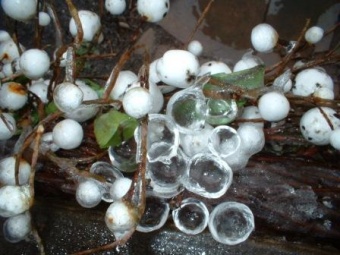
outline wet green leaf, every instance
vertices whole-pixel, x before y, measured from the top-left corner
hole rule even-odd
[[[46,114],[50,114],[54,113],[58,111],[58,109],[54,102],[52,101],[46,105],[45,108],[45,112]]]
[[[119,146],[122,142],[127,140],[133,137],[134,131],[138,124],[138,121],[128,115],[115,110],[110,110],[110,111],[97,117],[94,122],[94,132],[97,142],[101,148],[107,148],[110,146]]]

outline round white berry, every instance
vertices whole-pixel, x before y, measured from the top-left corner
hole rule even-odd
[[[16,122],[12,115],[8,113],[2,113],[2,118],[0,118],[0,141],[3,140],[7,140],[11,138],[16,132],[17,128],[16,127]]]
[[[322,39],[324,34],[324,30],[321,28],[317,26],[313,26],[308,29],[305,34],[305,39],[308,43],[312,44],[316,44],[317,43]]]
[[[42,26],[46,26],[50,24],[51,20],[51,18],[48,13],[44,12],[39,12],[39,25]]]
[[[5,13],[10,17],[18,21],[27,21],[33,18],[35,15],[37,8],[37,0],[18,0],[12,1],[14,0],[1,0],[1,5]]]
[[[330,141],[330,137],[332,130],[330,122],[334,129],[340,129],[340,120],[336,117],[336,113],[333,109],[326,107],[316,107],[311,109],[304,113],[300,120],[300,130],[304,138],[308,141],[316,145],[327,145]]]
[[[41,138],[41,142],[39,150],[44,154],[45,153],[48,151],[52,151],[54,152],[60,149],[54,142],[53,139],[53,133],[51,132],[46,132],[48,133],[44,133]]]
[[[3,67],[2,68],[2,72],[5,76],[6,77],[11,77],[11,76],[19,71],[20,71],[20,66],[19,64],[20,58],[16,58],[10,63],[4,63]]]
[[[48,94],[48,85],[43,81],[39,81],[32,83],[29,87],[29,91],[36,95],[44,104],[48,103],[47,92]]]
[[[0,43],[0,61],[5,64],[8,63],[12,63],[13,60],[20,57],[19,50],[17,44],[11,39],[10,39]],[[23,47],[22,48],[23,50]]]
[[[331,131],[330,138],[330,142],[331,146],[337,150],[340,150],[340,128],[338,128],[336,129]]]
[[[22,213],[26,211],[30,208],[30,206],[32,203],[32,197],[30,193],[30,190],[29,185],[19,186],[18,186],[7,185],[0,188],[0,216],[3,217],[11,217]]]
[[[263,119],[269,121],[278,121],[283,119],[287,117],[288,114],[290,109],[290,105],[288,99],[282,94],[278,92],[272,91],[274,92],[269,92],[265,94],[259,99],[258,104],[259,111]]]
[[[163,82],[169,85],[180,88],[186,88],[193,84],[198,73],[199,69],[199,63],[197,57],[191,53],[187,51],[183,50],[169,50],[164,53],[163,57],[158,60],[156,67],[158,75]]]
[[[38,79],[42,77],[49,69],[50,65],[50,59],[48,55],[44,50],[36,49],[31,49],[26,51],[21,55],[19,65],[20,63],[20,68],[24,75],[29,78],[32,79]]]
[[[81,105],[73,111],[65,113],[65,117],[71,119],[75,120],[78,122],[83,122],[90,119],[95,116],[98,111],[98,107],[93,105]],[[75,82],[83,93],[83,102],[91,100],[95,100],[99,98],[98,94],[89,86],[84,82],[80,80],[76,80]]]
[[[259,65],[263,64],[263,62],[261,58],[255,55],[253,55],[253,50],[246,52],[242,57],[235,65],[233,69],[233,72],[236,72],[252,68]]]
[[[263,23],[256,26],[252,29],[251,36],[251,41],[253,46],[256,51],[261,52],[268,52],[272,50],[276,45],[278,40],[278,34],[274,28],[270,25],[265,23]]]
[[[72,83],[68,82],[63,82],[56,87],[53,93],[53,97],[55,105],[63,112],[71,112],[75,110],[80,106],[83,101],[84,94],[83,93],[81,89],[76,85]]]
[[[334,86],[333,80],[332,79],[323,69],[317,68],[308,68],[310,69],[301,70],[303,71],[299,72],[295,78],[295,83],[293,86],[292,92],[294,95],[303,96],[309,96],[314,93],[317,89],[324,87],[333,90]]]
[[[115,100],[120,100],[121,102],[123,98],[128,89],[132,88],[132,84],[138,81],[138,76],[133,72],[129,70],[124,70],[120,71],[114,86],[110,94],[111,98]]]
[[[31,217],[29,212],[26,212],[9,218],[4,222],[3,227],[4,238],[9,242],[12,243],[16,243],[25,239],[31,231],[32,227],[31,222]]]
[[[65,119],[56,124],[54,128],[53,129],[53,140],[55,144],[61,148],[66,150],[71,149],[77,148],[81,143],[83,138],[83,130],[81,125],[77,122],[71,119]]]
[[[119,15],[123,13],[125,11],[126,7],[126,0],[105,0],[105,7],[108,12],[109,12],[113,15]]]
[[[255,119],[262,119],[262,117],[257,106],[248,106],[244,108],[240,118],[245,120],[249,120],[249,122],[241,123],[239,123],[239,126],[249,123],[253,123],[252,124],[257,126],[263,128],[264,124],[263,122],[253,122],[250,120]]]
[[[198,76],[200,76],[210,73],[210,75],[221,73],[225,73],[228,74],[232,72],[228,65],[225,64],[225,63],[218,61],[210,61],[201,65],[200,67]]]
[[[97,33],[100,31],[101,25],[100,19],[98,15],[95,13],[91,11],[85,10],[82,10],[78,11],[79,18],[82,26],[83,32],[83,40],[86,41],[92,41]],[[77,29],[76,24],[73,18],[70,20],[69,27],[70,32],[74,38],[77,34]]]
[[[159,113],[163,107],[164,101],[164,97],[162,93],[156,84],[150,81],[149,82],[149,89],[152,99],[152,108],[149,113]]]
[[[87,208],[91,208],[96,206],[100,203],[102,196],[102,189],[99,185],[95,180],[88,179],[79,183],[76,190],[76,199],[77,201],[82,207]]]
[[[131,89],[125,94],[125,95],[123,99],[123,107],[126,113],[131,116],[135,118],[140,118],[144,116],[152,111],[153,101],[151,94],[147,89],[140,87],[136,87]]]
[[[15,169],[16,159],[13,155],[9,157],[3,158],[0,162],[0,183],[4,185],[16,185]],[[18,177],[19,183],[17,184],[21,185],[28,184],[29,179],[31,172],[31,167],[29,163],[23,159],[20,159],[19,162]]]
[[[241,148],[242,152],[248,155],[252,155],[257,153],[261,151],[263,148],[265,144],[265,138],[264,133],[262,127],[257,126],[256,124],[248,123],[246,124],[240,125],[240,126],[237,130],[237,132],[241,139]]]
[[[115,235],[116,239],[119,239],[123,237],[125,233],[132,230],[137,224],[136,220],[137,222],[138,217],[136,212],[132,207],[131,209],[131,205],[121,200],[117,200],[112,203],[108,208],[105,215],[105,222],[110,231]]]
[[[167,14],[169,10],[170,6],[170,4],[169,0],[137,0],[137,10],[138,12],[141,16],[145,17],[148,22],[158,22],[162,20]]]
[[[0,30],[0,43],[10,40],[12,40],[11,36],[10,35],[7,31],[3,30]]]
[[[0,107],[2,108],[6,108],[10,110],[17,110],[23,107],[26,103],[28,98],[27,93],[27,92],[24,86],[19,83],[13,82],[9,82],[2,84],[0,88]]]
[[[197,57],[201,55],[203,51],[203,47],[201,43],[199,41],[195,40],[194,40],[189,43],[187,48],[189,52],[190,52],[196,56],[197,56]]]
[[[113,184],[111,185],[110,190],[110,194],[112,199],[114,200],[118,200],[125,196],[128,191],[129,191],[132,181],[131,179],[124,177],[123,177],[115,180]]]

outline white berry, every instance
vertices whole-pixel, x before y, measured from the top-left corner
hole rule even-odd
[[[169,10],[170,6],[170,4],[169,0],[137,0],[137,10],[138,12],[141,16],[145,17],[148,22],[158,22],[162,20],[167,14]]]
[[[295,78],[295,83],[293,87],[292,91],[294,95],[303,96],[309,96],[314,93],[317,89],[324,87],[333,90],[334,86],[333,80],[332,79],[323,69],[319,68],[308,68],[310,69],[301,70],[303,71],[299,72]]]
[[[82,207],[87,208],[91,208],[96,206],[100,203],[102,196],[102,190],[98,183],[94,180],[89,179],[82,182],[77,186],[76,193],[76,199],[77,201]]]
[[[108,12],[109,12],[113,15],[119,15],[123,13],[125,11],[126,7],[126,0],[105,0],[105,7]]]
[[[1,5],[5,13],[10,17],[18,21],[27,21],[33,18],[35,15],[37,8],[37,0],[14,0],[16,1],[10,0],[1,0]]]
[[[278,121],[283,119],[287,117],[288,114],[290,109],[290,105],[288,99],[282,94],[278,92],[272,91],[274,92],[269,92],[263,95],[259,100],[258,105],[259,111],[263,119],[269,121]]]
[[[16,183],[15,171],[16,157],[12,156],[4,158],[0,161],[0,183],[4,185],[15,185]],[[19,159],[18,177],[19,183],[17,184],[21,185],[28,184],[29,179],[31,172],[31,167],[29,163],[23,159]]]
[[[140,118],[144,116],[152,111],[153,101],[151,94],[147,89],[140,87],[136,87],[131,89],[125,94],[125,95],[123,99],[123,107],[126,113],[131,116],[135,118]]]
[[[8,82],[3,84],[2,84],[0,88],[0,107],[2,108],[6,108],[10,110],[17,110],[23,107],[26,103],[28,98],[26,88],[22,85],[20,83],[12,82]]]
[[[15,133],[17,129],[16,126],[16,122],[12,115],[8,113],[2,113],[2,118],[0,118],[0,141],[3,140],[7,140],[11,138]]]
[[[20,68],[24,75],[29,78],[32,79],[38,79],[42,77],[49,69],[50,65],[50,59],[48,55],[44,50],[36,49],[31,49],[26,51],[21,55],[19,65],[20,63]]]
[[[82,10],[78,11],[79,18],[82,26],[83,32],[83,40],[86,41],[92,41],[97,33],[100,31],[101,25],[100,19],[98,15],[95,13],[91,11],[85,10]],[[70,32],[74,38],[77,34],[77,29],[76,24],[73,18],[70,20],[69,27]]]
[[[71,149],[77,148],[81,143],[83,138],[84,133],[81,125],[77,122],[71,119],[65,119],[56,124],[54,128],[53,129],[53,140],[55,144],[61,148],[66,150]]]
[[[315,107],[305,112],[301,118],[300,123],[300,130],[304,138],[308,141],[316,145],[325,145],[329,144],[330,140],[330,136],[332,131],[332,129],[329,123],[330,122],[335,130],[336,129],[340,128],[340,120],[336,117],[336,113],[333,109],[326,107]],[[327,116],[328,120],[324,117]]]
[[[83,101],[84,94],[83,93],[81,89],[76,85],[72,83],[68,82],[63,82],[56,87],[53,93],[53,97],[55,105],[63,112],[71,112],[75,110],[80,106]]]
[[[32,197],[30,193],[30,189],[28,185],[21,186],[17,186],[7,185],[0,188],[0,216],[3,217],[11,217],[22,213],[26,211],[30,208],[30,206],[32,203]]]
[[[317,43],[322,39],[324,34],[324,30],[321,28],[317,26],[313,26],[308,29],[305,34],[305,39],[308,43],[312,44],[316,44]]]
[[[186,88],[193,84],[198,73],[199,69],[199,63],[197,57],[188,51],[180,50],[169,50],[164,53],[163,57],[158,60],[156,68],[158,75],[163,82],[169,85],[180,88]]]
[[[16,243],[23,240],[28,236],[31,231],[32,227],[31,222],[31,217],[29,212],[27,210],[27,212],[8,218],[4,223],[3,227],[3,231],[4,237],[8,242],[12,243]]]
[[[123,70],[119,72],[117,79],[114,86],[112,90],[111,89],[110,97],[115,100],[120,100],[121,102],[123,98],[128,89],[132,88],[132,84],[138,81],[138,76],[133,72],[129,70]]]
[[[264,23],[263,23],[256,26],[252,29],[251,36],[251,41],[253,46],[256,51],[261,52],[268,52],[272,50],[276,45],[278,40],[278,35],[276,31],[271,25]]]
[[[39,25],[42,26],[46,26],[50,24],[51,20],[51,18],[48,13],[44,12],[39,12],[39,17],[38,15],[39,21]]]
[[[210,61],[201,65],[200,67],[198,76],[200,76],[204,75],[208,73],[211,75],[215,74],[222,73],[228,74],[232,72],[228,65],[225,64],[225,63],[218,61]]]
[[[8,40],[4,41],[0,43],[0,61],[5,64],[8,63],[12,63],[13,60],[20,57],[19,50],[17,45],[11,38]],[[22,50],[24,49],[21,45]]]
[[[32,83],[29,87],[29,91],[36,95],[44,104],[48,103],[47,92],[48,94],[48,85],[43,81],[39,81]]]
[[[114,200],[118,200],[125,196],[128,191],[129,191],[132,181],[131,179],[124,177],[123,177],[115,180],[113,184],[111,185],[110,190],[110,194],[112,199]]]
[[[196,56],[197,56],[197,57],[201,55],[203,51],[203,47],[201,43],[199,41],[195,40],[194,40],[189,43],[187,48],[189,52],[190,52]]]

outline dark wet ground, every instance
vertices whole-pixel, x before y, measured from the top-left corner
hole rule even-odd
[[[100,254],[186,254],[190,255],[245,254],[259,255],[268,254],[288,255],[339,254],[340,226],[340,168],[337,159],[340,154],[326,154],[327,148],[321,148],[333,163],[321,164],[318,159],[305,157],[274,156],[263,153],[253,159],[246,169],[235,175],[235,179],[230,189],[222,199],[246,203],[254,212],[256,219],[256,230],[246,242],[236,246],[228,246],[217,243],[207,231],[197,236],[185,235],[176,230],[171,220],[159,231],[148,234],[135,233],[127,245],[116,251],[104,252]],[[340,3],[334,0],[313,1],[295,0],[273,1],[267,17],[263,17],[266,9],[265,1],[235,0],[216,0],[202,27],[195,36],[206,48],[201,60],[218,59],[234,64],[250,46],[249,32],[253,26],[265,20],[275,26],[284,39],[296,39],[307,18],[312,18],[312,24],[320,23],[326,29],[330,28],[339,17]],[[41,176],[37,187],[39,191],[36,203],[32,210],[36,225],[46,246],[46,254],[66,254],[107,243],[115,239],[105,226],[103,216],[107,205],[103,204],[94,209],[84,209],[77,205],[72,196],[61,195],[57,188],[49,188],[45,176]],[[173,47],[179,47],[188,40],[197,18],[208,1],[180,0],[172,0],[171,10],[167,18],[158,25],[147,25],[139,42],[145,44],[153,58],[159,57],[166,50]],[[105,41],[98,50],[102,53],[115,52],[123,49],[130,37],[129,30],[118,26],[117,20],[104,13],[103,20]],[[34,242],[23,242],[12,244],[5,242],[0,231],[0,254],[37,254]],[[94,61],[88,68],[93,76],[106,78],[117,59]],[[60,6],[58,10],[64,29],[69,16],[63,1],[55,1]],[[73,1],[80,8],[88,8],[98,12],[97,1]],[[142,55],[138,54],[127,64],[136,71],[143,61]],[[33,39],[29,24],[19,31],[24,41]],[[330,36],[320,48],[326,48],[338,41],[339,32],[334,37]],[[44,34],[44,41],[52,43],[53,33],[47,30]],[[271,55],[264,60],[268,63],[274,62],[277,56]],[[119,20],[131,24],[132,28],[136,25],[131,18]],[[0,29],[4,28],[3,14],[0,12]],[[339,73],[333,78],[338,82]]]

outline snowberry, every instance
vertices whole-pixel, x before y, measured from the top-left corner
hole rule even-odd
[[[39,25],[42,26],[46,26],[50,24],[51,18],[48,13],[44,12],[39,12]]]
[[[83,40],[86,41],[92,41],[97,33],[100,31],[101,25],[100,19],[98,15],[95,13],[91,11],[85,10],[82,10],[78,11],[79,18],[82,26],[83,32]],[[69,27],[70,32],[74,38],[77,34],[77,29],[76,24],[73,18],[70,20]]]
[[[60,110],[63,112],[70,112],[75,110],[80,106],[83,101],[84,94],[83,93],[81,89],[76,85],[72,83],[68,82],[63,82],[56,87],[53,93],[53,99],[55,104],[58,108]]]
[[[278,40],[278,35],[276,31],[271,25],[264,23],[263,23],[256,26],[252,29],[251,36],[251,41],[253,46],[256,51],[261,52],[268,52],[272,50],[276,45]]]
[[[77,201],[82,207],[87,208],[91,208],[96,206],[100,203],[102,196],[102,189],[99,185],[95,180],[88,179],[79,183],[76,190],[76,199]]]
[[[8,113],[2,113],[2,117],[0,119],[0,141],[3,140],[7,140],[12,137],[15,133],[17,129],[16,126],[16,122],[12,115]]]
[[[161,81],[159,75],[158,77],[157,68],[157,63],[159,59],[157,59],[153,61],[149,66],[149,82],[155,83],[156,84]]]
[[[313,26],[308,29],[305,34],[305,39],[308,43],[312,44],[316,44],[317,43],[322,39],[324,34],[324,30],[321,28],[317,26]]]
[[[156,84],[152,82],[149,82],[149,89],[152,99],[152,108],[149,113],[159,113],[163,107],[164,101],[164,97],[162,93]]]
[[[235,65],[233,69],[233,72],[236,72],[252,68],[259,65],[263,64],[263,60],[258,57],[259,56],[253,55],[253,50],[250,51],[245,53],[242,57]]]
[[[210,61],[201,65],[200,67],[198,76],[202,76],[208,73],[210,73],[210,75],[221,73],[225,73],[227,74],[232,72],[228,65],[225,64],[225,63],[218,61]]]
[[[169,85],[180,88],[186,88],[193,84],[198,73],[199,69],[199,63],[197,57],[191,53],[187,51],[183,50],[169,50],[164,53],[163,57],[158,60],[156,68],[158,75],[163,82]]]
[[[140,15],[144,17],[145,17],[148,22],[158,22],[162,20],[167,14],[169,10],[170,6],[169,0],[137,0],[137,10]]]
[[[81,143],[83,138],[83,130],[81,125],[77,122],[71,119],[65,119],[56,124],[53,129],[53,140],[55,144],[61,148],[66,150],[71,149],[77,148]]]
[[[81,105],[73,111],[65,113],[65,117],[71,119],[75,120],[78,122],[83,122],[95,116],[98,111],[98,107],[93,105]],[[83,102],[91,100],[95,100],[99,98],[97,92],[95,91],[89,86],[84,82],[80,80],[76,80],[75,82],[83,93]]]
[[[197,57],[201,55],[203,51],[203,47],[201,43],[199,42],[200,41],[195,40],[191,41],[188,45],[187,50],[196,56],[197,56]]]
[[[238,136],[239,134],[241,141],[241,149],[243,153],[250,155],[256,154],[262,150],[265,144],[265,138],[264,134],[263,129],[255,124],[251,123],[247,123],[242,125],[237,129]]]
[[[42,135],[41,140],[40,148],[39,149],[43,154],[48,151],[52,151],[54,152],[60,149],[59,146],[56,145],[53,140],[53,133],[51,132],[47,132]]]
[[[285,93],[289,92],[291,90],[293,83],[291,79],[290,79],[292,74],[290,70],[291,69],[287,69],[284,73],[279,76],[274,80],[273,85],[274,87],[278,88]]]
[[[14,0],[1,0],[1,5],[5,13],[10,17],[18,21],[27,21],[33,18],[35,15],[37,8],[37,0],[18,0],[12,1]]]
[[[5,64],[8,63],[10,63],[15,59],[20,57],[19,50],[17,45],[11,38],[8,40],[4,41],[0,43],[0,61]],[[24,48],[21,44],[20,46],[23,51],[24,49]]]
[[[19,186],[18,186],[7,185],[0,188],[0,216],[3,217],[11,217],[22,213],[28,210],[30,207],[32,203],[32,197],[30,193],[30,189],[29,185]]]
[[[140,118],[144,116],[149,113],[152,109],[153,104],[152,100],[153,101],[152,97],[150,93],[147,89],[140,87],[136,87],[131,89],[125,94],[125,95],[123,99],[123,107],[125,112],[129,115],[135,118]]]
[[[126,7],[126,0],[105,0],[105,7],[108,12],[109,12],[113,15],[119,15],[123,13],[125,11]]]
[[[0,43],[7,41],[12,39],[10,35],[7,31],[3,30],[0,30]]]
[[[43,103],[48,103],[47,92],[48,94],[48,85],[43,81],[38,81],[33,83],[28,87],[29,91],[36,95]]]
[[[340,150],[340,128],[338,128],[336,129],[331,131],[330,138],[330,142],[331,146],[337,150]]]
[[[259,127],[263,128],[264,124],[263,122],[251,122],[252,119],[262,119],[262,117],[257,106],[248,106],[244,108],[242,113],[240,117],[242,119],[248,120],[250,121],[245,123],[240,123],[239,126],[249,123],[249,122],[255,125]]]
[[[28,98],[27,93],[27,92],[24,86],[19,83],[13,82],[8,82],[1,85],[0,90],[0,107],[2,108],[6,108],[10,110],[17,110],[23,107],[26,103]]]
[[[327,145],[330,141],[330,137],[332,130],[330,126],[329,121],[331,123],[334,129],[340,128],[340,119],[336,118],[336,113],[333,109],[326,107],[316,107],[311,109],[304,113],[300,120],[300,130],[304,138],[308,141],[316,145]]]
[[[112,184],[110,188],[110,193],[111,197],[114,201],[120,199],[129,191],[132,181],[131,179],[124,177],[123,177],[115,180],[113,184]]]
[[[136,227],[138,218],[136,210],[135,210],[131,206],[131,205],[126,202],[121,200],[117,200],[112,203],[108,208],[105,215],[105,222],[110,231],[113,233],[118,240],[123,237],[126,233],[130,231]]]
[[[32,79],[36,79],[40,78],[49,70],[50,64],[50,59],[48,55],[44,50],[36,49],[31,49],[26,51],[21,55],[19,65],[20,63],[20,68],[24,75],[29,78]]]
[[[292,92],[294,95],[303,96],[309,96],[314,93],[317,89],[324,87],[333,90],[334,84],[332,79],[323,69],[317,68],[311,68],[303,70],[296,75],[295,80],[295,84],[293,85]]]
[[[269,92],[265,94],[259,99],[258,104],[259,111],[263,119],[269,121],[278,121],[283,119],[287,117],[288,114],[290,109],[290,105],[288,99],[282,94],[278,92],[272,91],[274,92]]]
[[[0,161],[0,183],[4,185],[14,185],[16,184],[15,171],[16,157],[12,156],[4,158]],[[19,164],[18,175],[19,185],[28,184],[29,179],[31,171],[31,167],[29,163],[23,159],[19,159]]]
[[[122,101],[124,95],[127,91],[128,89],[132,87],[132,84],[138,80],[138,76],[133,72],[129,70],[122,70],[124,71],[120,71],[114,86],[110,94],[111,98],[115,100],[119,100]]]
[[[31,231],[32,227],[31,222],[31,217],[29,212],[26,212],[9,218],[4,222],[3,227],[3,231],[4,237],[8,242],[12,243],[16,243],[23,240],[28,236]]]
[[[10,63],[5,63],[2,68],[2,72],[4,75],[4,77],[10,77],[19,71],[20,71],[20,63],[19,65],[20,58],[16,58]]]

